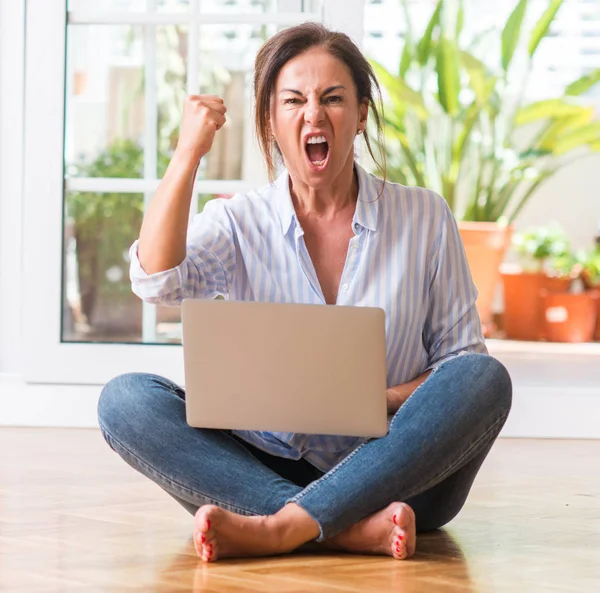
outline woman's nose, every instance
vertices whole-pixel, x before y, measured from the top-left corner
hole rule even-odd
[[[323,107],[320,101],[316,99],[309,99],[306,104],[304,117],[306,122],[312,125],[316,125],[323,121],[324,117],[324,112]]]

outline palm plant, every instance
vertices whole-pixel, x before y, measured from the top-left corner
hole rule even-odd
[[[600,122],[593,122],[594,110],[580,96],[600,81],[600,68],[568,84],[561,96],[526,103],[525,90],[535,53],[563,4],[563,0],[551,0],[530,31],[523,26],[528,7],[528,0],[518,0],[495,42],[499,47],[497,60],[484,56],[481,40],[495,32],[487,32],[465,43],[463,28],[464,14],[461,0],[439,0],[424,31],[417,33],[412,26],[407,1],[403,0],[408,28],[397,74],[391,72],[375,61],[371,61],[385,94],[385,145],[388,179],[405,184],[429,187],[444,196],[457,218],[470,221],[511,223],[538,188],[560,169],[587,152],[578,149],[600,150]]]

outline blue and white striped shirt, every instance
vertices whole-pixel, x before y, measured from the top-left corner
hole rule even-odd
[[[379,307],[386,312],[387,382],[389,388],[410,381],[449,358],[464,352],[487,353],[475,304],[477,296],[454,218],[445,201],[432,191],[387,182],[382,196],[378,198],[382,181],[356,164],[359,192],[353,223],[354,235],[351,239],[336,304]],[[202,213],[195,216],[188,230],[186,258],[175,268],[150,275],[144,272],[137,257],[137,240],[131,247],[131,277],[133,291],[147,302],[175,306],[185,298],[215,298],[218,294],[234,300],[324,304],[325,300],[306,246],[290,195],[288,173],[284,172],[275,182],[255,191],[209,202]],[[362,438],[304,434],[239,431],[237,435],[270,454],[293,459],[304,458],[323,471],[327,471],[363,442]]]

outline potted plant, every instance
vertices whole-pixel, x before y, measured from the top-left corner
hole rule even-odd
[[[562,229],[557,224],[544,227],[531,228],[515,233],[512,238],[512,249],[518,260],[513,264],[504,264],[501,268],[504,298],[503,328],[507,339],[536,340],[543,338],[543,317],[541,305],[541,291],[545,290],[551,293],[563,293],[568,291],[573,280],[577,275],[577,259],[571,250],[569,241]]]
[[[546,290],[541,290],[541,305],[543,317],[543,335],[546,340],[556,342],[588,342],[593,339],[597,321],[598,309],[598,293],[594,291],[588,291],[550,292]]]
[[[484,325],[491,326],[491,304],[499,278],[499,266],[510,243],[511,224],[538,189],[559,170],[586,152],[578,150],[570,161],[564,158],[583,147],[599,150],[600,122],[593,122],[594,108],[579,97],[600,81],[600,68],[568,85],[561,96],[527,103],[524,91],[536,51],[562,5],[563,0],[551,0],[531,30],[524,30],[523,24],[530,2],[519,0],[505,23],[495,32],[468,37],[463,25],[463,3],[439,0],[424,31],[412,27],[408,3],[403,1],[408,26],[398,70],[393,72],[373,60],[373,65],[385,95],[385,150],[388,178],[403,184],[427,187],[443,195],[458,220],[469,263],[479,294],[477,306]],[[515,58],[522,50],[527,67],[515,66]]]
[[[600,244],[593,249],[587,252],[580,254],[580,261],[582,269],[581,277],[586,290],[594,293],[600,297],[600,245]],[[597,319],[594,334],[594,340],[600,340],[600,298],[596,299],[598,304],[597,313]]]

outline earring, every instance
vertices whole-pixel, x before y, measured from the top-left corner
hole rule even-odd
[[[363,130],[362,129],[358,129],[357,134],[358,135],[362,134],[363,132]]]

